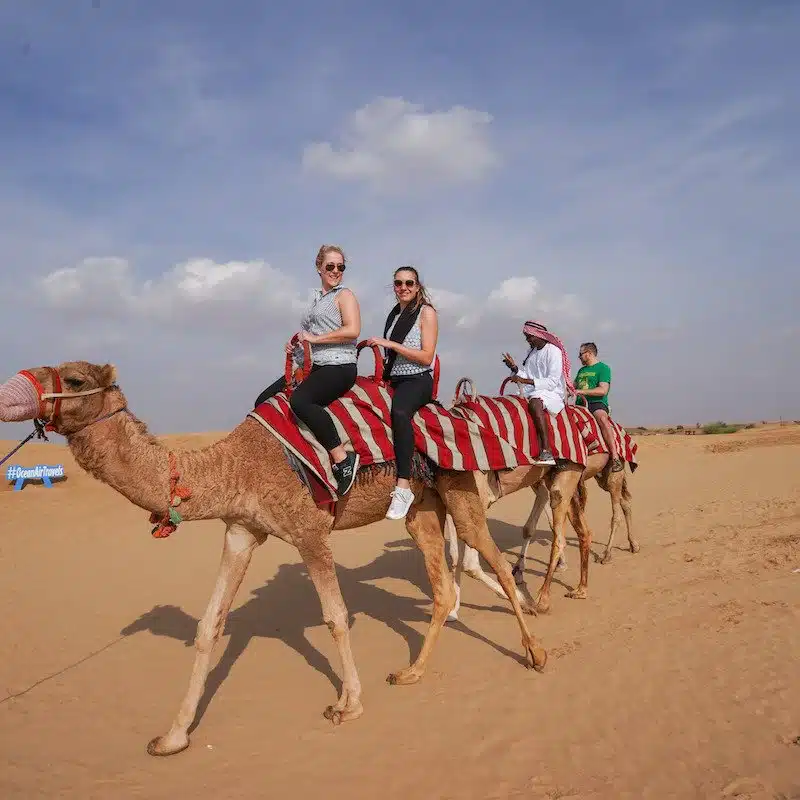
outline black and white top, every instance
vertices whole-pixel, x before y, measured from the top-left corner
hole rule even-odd
[[[424,366],[408,359],[398,352],[390,373],[391,377],[400,377],[420,374],[431,371],[431,366]],[[422,349],[421,332],[420,322],[421,312],[417,317],[405,338],[401,344],[406,347],[418,350]],[[387,333],[387,338],[391,336],[391,333],[400,317],[399,313]]]
[[[301,322],[301,329],[315,335],[320,335],[337,330],[342,326],[342,316],[336,301],[337,294],[346,287],[339,286],[323,294],[322,288],[314,290],[312,301]],[[354,338],[351,342],[311,344],[312,363],[319,366],[357,363],[356,342]],[[303,362],[303,347],[295,347],[295,361],[302,366]]]

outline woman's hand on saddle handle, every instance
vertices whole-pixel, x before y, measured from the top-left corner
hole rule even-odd
[[[381,337],[371,337],[366,340],[366,344],[369,346],[376,346],[381,347],[385,349],[393,349],[396,343]]]
[[[303,342],[307,342],[310,344],[314,344],[318,342],[319,337],[310,333],[306,331],[300,331],[297,335],[298,344],[302,345]]]

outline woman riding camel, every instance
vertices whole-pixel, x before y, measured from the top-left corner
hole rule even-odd
[[[314,290],[312,301],[301,322],[301,330],[298,334],[299,345],[293,345],[290,338],[285,347],[287,354],[293,353],[298,364],[302,366],[303,358],[302,342],[309,342],[312,358],[311,372],[294,390],[290,399],[290,405],[294,413],[309,429],[330,455],[339,498],[347,493],[352,486],[358,470],[359,456],[345,451],[333,422],[324,408],[342,396],[354,386],[357,375],[356,343],[361,329],[360,311],[357,299],[351,290],[342,286],[343,275],[346,268],[344,251],[336,245],[323,245],[316,256],[316,269],[321,279],[321,288]],[[285,378],[281,377],[261,393],[255,403],[256,407],[286,388]]]
[[[394,272],[394,289],[397,302],[387,317],[384,329],[384,338],[375,337],[368,339],[368,344],[381,346],[385,352],[383,377],[393,389],[391,420],[396,462],[397,478],[386,517],[394,520],[404,518],[414,500],[414,495],[410,488],[411,467],[414,450],[414,435],[411,420],[419,409],[432,401],[433,389],[432,365],[434,361],[438,337],[438,321],[437,314],[415,268],[403,265]]]

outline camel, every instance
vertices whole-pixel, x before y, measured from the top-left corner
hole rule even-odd
[[[607,453],[597,453],[590,456],[575,488],[576,495],[570,499],[570,511],[564,510],[571,521],[576,520],[582,529],[587,529],[584,513],[587,497],[585,482],[594,477],[601,488],[609,493],[612,501],[612,517],[610,535],[603,558],[595,556],[595,560],[605,564],[611,560],[611,547],[622,513],[625,518],[631,552],[639,552],[639,545],[633,538],[630,502],[631,498],[624,471],[615,473],[607,469],[609,461]],[[447,514],[445,522],[445,535],[448,542],[457,599],[456,605],[447,617],[449,621],[457,620],[460,607],[460,595],[461,577],[463,572],[480,581],[501,597],[505,597],[497,581],[483,571],[477,551],[465,544],[463,558],[459,556],[458,537],[452,518]],[[563,516],[557,520],[550,511],[547,515],[554,536],[549,565],[543,584],[533,604],[535,611],[545,613],[550,609],[550,586],[554,571],[566,569],[566,539],[564,533]],[[512,571],[517,585],[527,593],[524,577],[524,566],[528,547],[542,512],[547,510],[549,496],[548,483],[551,477],[532,485],[535,495],[534,505],[523,528],[523,548]],[[450,408],[454,409],[462,399],[476,400],[477,394],[473,380],[465,375],[457,382]],[[584,537],[573,522],[581,547],[581,591],[571,589],[567,596],[574,598],[586,596],[586,582],[583,577]],[[483,493],[487,500],[486,510],[501,497]],[[518,600],[522,603],[531,599],[518,590]],[[501,385],[498,394],[502,395],[510,379],[506,378]]]
[[[578,502],[584,510],[587,496],[585,483],[593,477],[601,488],[609,493],[612,506],[612,517],[609,537],[603,555],[593,554],[596,563],[605,564],[611,562],[613,539],[624,515],[630,552],[639,553],[640,546],[633,536],[632,523],[631,496],[624,471],[615,473],[608,470],[601,457],[592,455],[580,479],[578,487]],[[548,507],[549,493],[545,483],[540,483],[533,487],[535,493],[534,504],[522,530],[523,544],[516,563],[512,569],[517,586],[525,589],[524,568],[529,544],[536,532],[539,519],[544,511],[554,535],[555,571],[566,570],[566,541],[563,535],[563,527],[555,525],[552,514]],[[477,551],[467,545],[460,556],[457,534],[451,517],[447,514],[445,524],[445,535],[448,542],[457,599],[456,605],[448,616],[448,621],[457,621],[460,604],[461,575],[466,574],[483,583],[495,593],[504,598],[500,585],[482,569]],[[545,612],[550,609],[547,595],[542,603],[538,598],[534,606],[538,612]],[[518,591],[520,601],[528,599]]]
[[[336,645],[343,677],[339,700],[326,708],[323,715],[335,725],[362,716],[361,686],[350,640],[347,609],[341,594],[330,544],[331,531],[349,531],[383,519],[395,478],[384,470],[362,469],[351,491],[337,502],[332,513],[318,507],[289,465],[280,442],[250,416],[215,444],[196,450],[169,451],[128,408],[113,365],[76,361],[22,371],[0,387],[0,421],[34,420],[37,426],[64,436],[78,465],[150,514],[155,538],[171,534],[182,521],[219,519],[226,524],[220,566],[210,601],[197,629],[194,659],[187,692],[167,733],[149,740],[146,751],[153,756],[174,755],[190,747],[189,731],[206,684],[212,654],[255,549],[273,535],[297,548],[319,597],[323,616]],[[526,667],[542,672],[547,662],[547,652],[527,628],[510,568],[491,537],[485,517],[486,491],[498,497],[540,481],[546,468],[526,467],[507,471],[493,483],[470,472],[438,471],[433,490],[416,480],[411,485],[417,499],[404,524],[422,554],[433,594],[433,610],[420,652],[414,662],[386,677],[391,685],[412,685],[421,680],[448,613],[456,604],[455,588],[445,560],[443,529],[446,512],[451,515],[458,537],[485,557],[505,591],[520,627]],[[580,475],[577,465],[556,474],[549,484],[555,525],[564,519]],[[574,596],[585,596],[590,536],[579,509],[573,521],[581,541],[581,583]]]

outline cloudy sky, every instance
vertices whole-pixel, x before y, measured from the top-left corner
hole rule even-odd
[[[612,408],[626,425],[800,417],[800,369],[790,367],[799,345],[800,153],[800,4],[775,0],[625,0],[554,2],[546,0],[403,2],[255,2],[92,0],[11,0],[0,6],[0,311],[8,338],[0,354],[2,379],[22,368],[76,359],[115,363],[131,408],[156,431],[224,430],[236,424],[282,368],[282,343],[293,333],[316,277],[313,259],[321,242],[341,243],[350,259],[347,281],[358,293],[364,318],[363,336],[379,333],[390,305],[392,269],[409,261],[418,266],[441,312],[442,399],[449,402],[457,378],[470,374],[481,392],[494,393],[503,377],[502,350],[524,355],[521,322],[536,317],[563,336],[575,364],[579,342],[594,339],[613,370]],[[0,436],[22,435],[22,427],[5,425]]]

